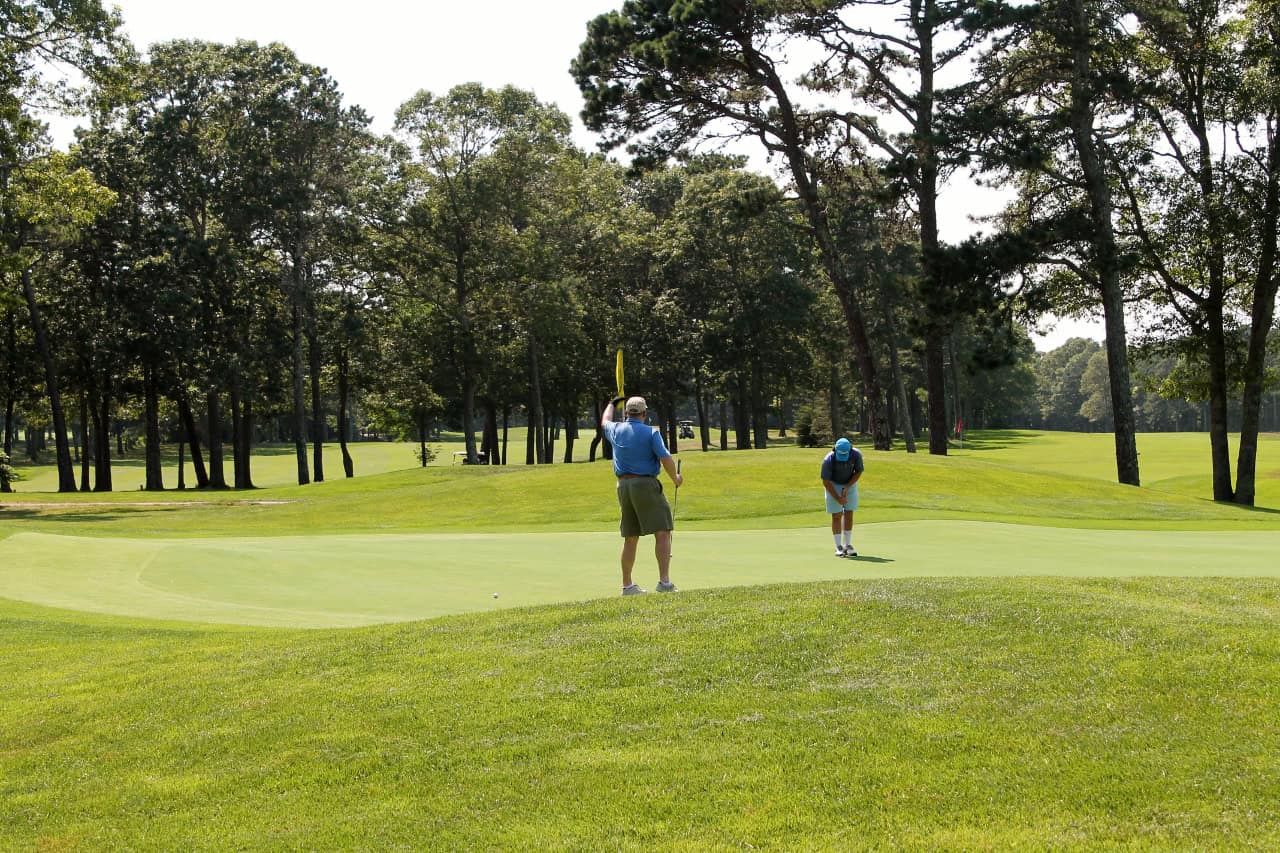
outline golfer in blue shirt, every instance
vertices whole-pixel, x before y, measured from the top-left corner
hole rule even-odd
[[[821,465],[820,476],[824,487],[826,512],[831,515],[831,530],[835,543],[835,557],[856,557],[857,553],[851,542],[853,513],[858,507],[858,484],[864,469],[862,454],[845,438],[840,438],[835,443],[832,451],[827,454]]]
[[[659,581],[656,588],[658,592],[675,592],[676,588],[669,578],[673,517],[658,477],[661,466],[678,489],[683,480],[663,440],[660,430],[647,424],[647,405],[644,398],[636,396],[625,400],[625,421],[614,422],[615,406],[622,398],[611,401],[602,414],[601,428],[613,447],[613,467],[617,482],[617,494],[621,510],[621,534],[624,540],[621,556],[623,595],[643,594],[647,592],[632,581],[632,574],[639,537],[651,534],[655,536],[655,555],[659,570]]]

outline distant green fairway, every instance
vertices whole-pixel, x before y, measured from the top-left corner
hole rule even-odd
[[[522,534],[388,534],[335,536],[179,539],[98,539],[22,533],[7,539],[0,577],[0,597],[70,609],[163,619],[273,626],[334,627],[420,619],[456,613],[577,601],[617,594],[616,535],[599,533],[531,533]],[[1086,530],[956,521],[913,521],[859,527],[859,560],[839,560],[830,555],[829,538],[821,530],[689,531],[676,537],[675,577],[685,589],[807,581],[928,576],[1280,576],[1280,531],[1203,531],[1185,532]],[[636,576],[642,580],[653,573],[651,552],[642,550]]]

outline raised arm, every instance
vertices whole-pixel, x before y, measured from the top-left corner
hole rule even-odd
[[[607,405],[602,413],[600,425],[602,430],[605,428],[606,424],[610,423],[614,420],[615,410],[616,406],[624,401],[624,397],[614,397]]]

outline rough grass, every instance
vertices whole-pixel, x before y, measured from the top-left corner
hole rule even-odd
[[[0,846],[9,849],[525,849],[991,849],[1268,849],[1280,843],[1277,693],[1280,682],[1279,583],[1254,580],[943,580],[853,582],[715,591],[441,619],[433,622],[329,632],[197,629],[0,604],[0,647],[24,652],[0,655]]]

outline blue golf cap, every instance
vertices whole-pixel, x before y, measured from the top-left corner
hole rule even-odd
[[[834,445],[835,458],[840,461],[845,461],[849,458],[852,448],[851,442],[845,438],[840,438]]]

